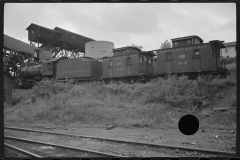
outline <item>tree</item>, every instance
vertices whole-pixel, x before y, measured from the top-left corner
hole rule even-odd
[[[140,46],[132,44],[132,46],[138,48],[142,50],[143,48],[144,47]]]
[[[160,49],[172,48],[170,47],[172,47],[172,43],[167,40],[163,43],[161,43]]]

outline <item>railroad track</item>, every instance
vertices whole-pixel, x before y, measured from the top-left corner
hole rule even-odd
[[[108,153],[101,152],[90,150],[78,148],[62,145],[57,144],[49,143],[38,141],[20,138],[16,137],[8,136],[4,136],[4,140],[6,140],[16,144],[17,143],[21,142],[21,146],[28,146],[28,148],[32,148],[38,146],[38,148],[40,148],[39,146],[44,147],[48,147],[55,148],[55,151],[53,151],[57,153],[52,153],[50,154],[60,155],[56,152],[62,152],[63,150],[59,150],[59,149],[56,151],[56,148],[58,148],[64,149],[64,153],[65,152],[72,152],[64,155],[66,156],[73,155],[73,152],[75,152],[74,155],[77,156],[83,156],[83,152],[90,154],[91,155],[87,155],[91,157],[94,155],[98,156],[111,157],[127,157],[125,156],[124,156]],[[32,157],[43,158],[43,156],[36,154],[32,150],[31,152],[26,150],[19,147],[13,146],[9,144],[6,143],[4,144],[7,150],[9,150],[14,153],[24,157]],[[85,153],[84,157],[86,156],[86,154]],[[45,154],[44,152],[41,154]],[[59,154],[61,155],[63,155],[63,154]],[[22,144],[23,143],[25,144]]]
[[[172,156],[171,153],[174,154],[174,152],[168,152],[169,150],[181,152],[194,153],[195,157],[196,155],[211,156],[229,156],[233,157],[236,156],[236,153],[223,151],[204,149],[198,148],[194,148],[179,146],[166,145],[158,144],[146,143],[130,141],[114,139],[106,138],[95,137],[91,136],[79,135],[64,133],[53,132],[40,130],[36,130],[23,128],[13,127],[4,127],[5,130],[12,130],[24,132],[32,132],[38,133],[65,137],[70,138],[70,137],[77,140],[82,139],[86,139],[91,140],[97,143],[98,142],[110,143],[116,145],[124,144],[126,147],[130,145],[130,146],[143,147],[154,150],[159,149],[158,151],[168,153],[169,156]],[[138,155],[126,154],[127,153],[119,155],[113,154],[112,154],[108,156],[121,157],[127,157],[136,156]],[[106,153],[106,154],[102,152],[105,156],[109,153]]]
[[[15,155],[19,157],[30,157],[43,158],[43,157],[39,155],[28,151],[15,146],[11,145],[7,143],[4,143],[4,149],[5,149],[10,152],[10,153]]]

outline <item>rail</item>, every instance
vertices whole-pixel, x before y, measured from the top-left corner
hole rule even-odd
[[[26,150],[24,150],[15,146],[13,146],[7,143],[4,143],[4,149],[6,149],[10,151],[11,152],[15,153],[19,155],[24,155],[22,156],[30,157],[43,158],[43,157],[37,154],[30,152]]]
[[[4,139],[8,139],[20,141],[28,143],[38,144],[42,144],[43,145],[56,147],[72,150],[84,152],[93,153],[99,155],[109,156],[114,157],[123,157],[123,158],[127,156],[118,155],[109,153],[100,152],[91,150],[90,150],[78,148],[67,146],[60,145],[56,144],[49,143],[37,141],[25,139],[20,138],[16,137],[8,136],[4,136]]]
[[[54,132],[39,130],[28,129],[24,128],[12,127],[6,127],[5,125],[4,129],[9,129],[21,131],[37,132],[42,133],[52,134],[59,135],[76,137],[81,138],[88,138],[98,140],[100,140],[114,142],[116,143],[117,142],[121,143],[132,144],[143,146],[150,146],[158,148],[178,149],[180,150],[187,151],[196,151],[200,153],[211,154],[219,154],[229,156],[236,156],[236,153],[232,152],[223,151],[206,149],[198,148],[194,148],[179,146],[168,145],[158,144],[147,143],[132,141],[123,140],[106,138],[96,137],[91,136],[79,135],[64,133]]]

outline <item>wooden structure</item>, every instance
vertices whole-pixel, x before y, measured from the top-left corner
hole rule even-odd
[[[4,70],[12,76],[16,77],[19,73],[21,68],[29,64],[27,63],[33,60],[37,61],[41,59],[41,60],[45,60],[51,58],[52,56],[51,52],[43,50],[39,48],[34,47],[26,43],[16,39],[4,34],[4,46],[3,51],[4,55],[3,59],[4,63]]]
[[[141,49],[131,46],[126,46],[128,47],[125,47],[113,49],[113,54],[116,55],[120,55],[132,53],[137,53],[141,52]]]
[[[130,47],[124,47],[116,49],[113,50],[114,54],[114,56],[110,57],[104,57],[103,60],[103,77],[101,77],[105,80],[112,80],[110,79],[119,80],[117,79],[126,80],[132,80],[130,81],[139,80],[145,80],[150,79],[153,69],[153,64],[152,60],[154,55],[152,51],[145,52],[141,52],[141,50],[137,48],[129,46]]]
[[[220,49],[225,47],[224,46],[221,41],[215,40],[208,43],[201,43],[203,42],[200,37],[194,36],[194,37],[190,36],[188,37],[173,39],[173,44],[176,44],[171,48],[155,50],[157,53],[157,62],[156,67],[155,74],[159,75],[174,74],[186,74],[191,75],[189,74],[207,73],[216,74],[220,73],[223,74],[227,73],[225,66],[221,63],[220,54]],[[192,40],[189,45],[186,45],[188,40]],[[193,39],[199,39],[197,41]],[[179,47],[176,46],[179,45]]]
[[[12,96],[13,82],[13,78],[9,75],[10,74],[4,71],[4,95],[3,93],[4,105],[6,104],[11,105],[12,105]]]
[[[34,46],[39,48],[40,47],[44,47],[42,46],[46,43],[54,44],[58,44],[58,43],[61,39],[61,34],[58,32],[54,30],[41,26],[37,25],[32,23],[26,30],[28,30],[28,38],[30,42],[30,44]]]
[[[171,47],[175,48],[173,47],[178,47],[187,46],[195,44],[202,44],[203,42],[203,40],[199,37],[195,35],[191,35],[193,36],[189,36],[177,38],[171,39],[173,46]]]
[[[35,24],[31,23],[30,26],[28,26],[26,30],[28,30],[28,38],[30,42],[30,44],[36,47],[38,47],[52,52],[52,58],[59,57],[78,58],[83,56],[85,52],[85,43],[89,42],[90,41],[94,41],[93,39],[68,31],[58,27],[53,28],[55,29],[51,29]]]

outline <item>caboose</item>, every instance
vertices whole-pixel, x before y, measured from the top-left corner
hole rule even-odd
[[[141,51],[141,49],[135,47],[129,46],[120,48],[113,49],[114,56],[110,57],[104,57],[102,58],[103,62],[103,73],[102,77],[104,81],[113,80],[133,81],[138,80],[145,81],[151,78],[152,73],[153,69],[153,64],[152,62],[154,54],[152,51]]]
[[[220,48],[224,48],[223,41],[215,40],[211,41],[208,43],[203,43],[203,40],[199,37],[194,35],[192,36],[183,37],[171,39],[173,44],[172,48],[154,50],[157,54],[157,59],[156,66],[154,71],[154,75],[160,76],[164,75],[173,74],[185,74],[191,76],[196,76],[200,74],[217,74],[225,76],[229,74],[229,71],[225,67],[224,63],[221,62],[220,55]]]

